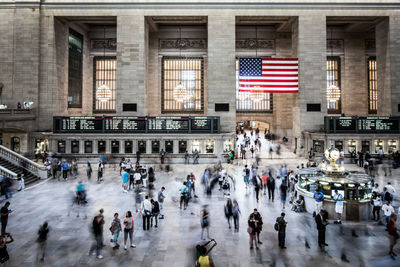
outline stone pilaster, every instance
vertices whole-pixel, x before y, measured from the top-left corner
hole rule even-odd
[[[297,102],[294,108],[293,119],[294,136],[300,141],[299,147],[304,146],[302,139],[302,133],[306,131],[317,131],[323,128],[324,120],[324,116],[326,113],[326,16],[318,14],[310,14],[306,16],[302,15],[298,17],[298,21],[294,23],[292,40],[293,50],[293,54],[298,56],[299,62],[299,90]],[[321,112],[307,112],[307,103],[314,104],[321,104]],[[305,151],[310,148],[304,147]]]
[[[235,73],[235,16],[231,15],[213,15],[208,17],[208,78],[207,76],[208,84],[208,116],[220,116],[221,132],[234,132],[236,124],[236,112]],[[215,103],[229,103],[229,112],[215,112]]]
[[[144,16],[118,16],[117,19],[117,102],[116,110],[118,115],[147,115],[146,100],[145,72],[146,64],[146,40]],[[137,103],[137,112],[123,112],[122,109],[123,103]]]
[[[391,76],[390,80],[391,92],[391,104],[390,102],[391,110],[391,116],[400,116],[400,77],[399,73],[400,67],[400,17],[399,15],[395,16],[389,16],[389,32],[390,38],[389,36],[390,58],[390,72]]]

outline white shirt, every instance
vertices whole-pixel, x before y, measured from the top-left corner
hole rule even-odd
[[[135,172],[137,173],[134,174],[134,178],[136,182],[137,181],[141,179],[141,177],[140,173]]]
[[[381,189],[380,191],[379,187],[374,187],[372,190],[372,192],[377,192],[375,193],[380,194],[381,193]]]
[[[382,201],[380,197],[378,197],[373,200],[373,205],[376,206],[382,206]]]
[[[335,200],[336,204],[336,206],[341,207],[343,206],[343,195],[339,193],[337,194],[335,194],[333,198]]]
[[[385,204],[382,207],[382,209],[384,213],[385,216],[390,216],[393,212],[394,214],[394,208],[392,206]]]
[[[387,184],[385,187],[386,187],[388,192],[393,195],[397,192],[396,191],[392,185]]]
[[[152,210],[152,206],[151,202],[147,199],[145,199],[142,203],[141,207],[141,211],[147,210],[150,211]]]

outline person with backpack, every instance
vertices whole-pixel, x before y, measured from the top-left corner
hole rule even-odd
[[[282,249],[286,249],[285,243],[285,239],[286,227],[287,223],[284,218],[285,218],[285,213],[282,212],[280,217],[277,217],[276,222],[274,226],[275,229],[278,233],[278,237],[279,247]]]
[[[38,252],[37,256],[41,256],[40,261],[43,262],[45,257],[45,252],[47,243],[47,239],[49,231],[48,223],[47,222],[43,222],[45,223],[41,226],[40,227],[38,233],[38,237],[36,241],[38,244]]]
[[[127,211],[126,213],[126,217],[125,217],[123,222],[124,224],[124,249],[127,250],[127,246],[126,243],[129,235],[130,243],[130,247],[134,248],[137,246],[133,244],[133,240],[134,224],[134,219],[131,213],[131,211]]]
[[[119,235],[122,230],[121,223],[120,219],[118,218],[119,214],[117,213],[114,214],[114,219],[112,222],[110,229],[111,233],[113,237],[111,240],[111,241],[114,245],[113,249],[117,249],[121,246],[118,243],[118,241]]]

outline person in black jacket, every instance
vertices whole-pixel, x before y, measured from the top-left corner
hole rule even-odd
[[[92,228],[94,236],[95,241],[91,247],[89,253],[89,255],[97,255],[98,260],[103,258],[102,254],[101,256],[101,251],[103,239],[103,230],[104,220],[102,216],[100,215],[98,215],[94,217],[92,224]],[[93,251],[96,249],[96,252]]]
[[[268,193],[268,197],[270,201],[272,196],[272,201],[274,201],[275,182],[275,179],[271,176],[273,175],[269,175],[267,182]]]
[[[258,209],[254,209],[254,212],[251,214],[254,215],[254,219],[255,217],[257,227],[255,228],[255,232],[256,232],[258,244],[262,244],[262,242],[260,240],[260,232],[262,231],[262,227],[263,223],[261,215],[257,210]]]
[[[327,219],[325,215],[325,211],[323,210],[321,210],[318,215],[315,216],[315,221],[317,226],[318,234],[318,244],[321,249],[325,246],[329,246],[328,245],[325,241],[326,225],[328,224]]]

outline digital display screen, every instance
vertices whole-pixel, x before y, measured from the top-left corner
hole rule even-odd
[[[325,131],[328,133],[400,133],[400,117],[325,117]]]
[[[219,117],[53,117],[53,132],[56,133],[95,133],[99,132],[104,133],[197,133],[219,133]]]

